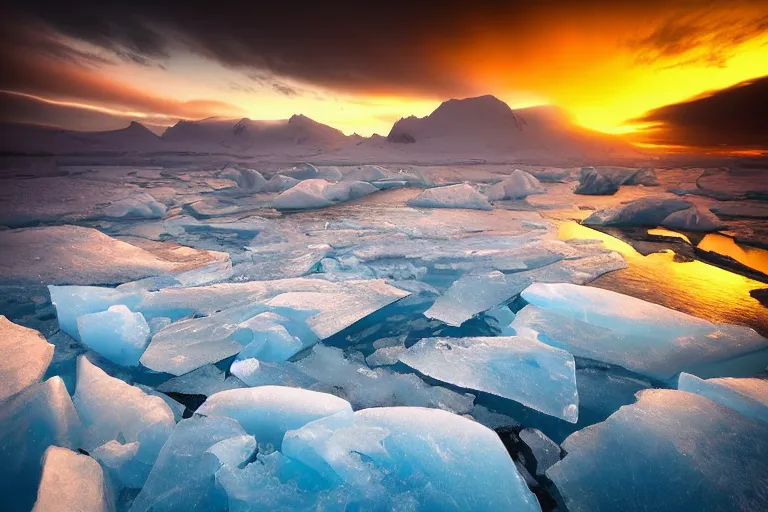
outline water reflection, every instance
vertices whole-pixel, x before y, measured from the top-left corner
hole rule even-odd
[[[589,284],[629,295],[713,321],[748,325],[764,335],[768,335],[768,309],[759,304],[749,293],[752,289],[765,288],[765,284],[699,261],[679,263],[674,261],[674,253],[670,251],[643,256],[630,245],[611,236],[574,222],[566,222],[559,225],[559,238],[563,240],[576,239],[599,239],[609,248],[622,254],[628,263],[629,268],[607,274]]]
[[[753,247],[737,245],[732,238],[718,234],[707,234],[697,246],[700,249],[713,252],[730,257],[742,264],[768,275],[768,251],[766,250]]]

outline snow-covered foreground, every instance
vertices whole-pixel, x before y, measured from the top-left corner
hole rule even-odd
[[[760,187],[701,170],[515,168],[507,166],[299,166],[256,170],[242,164],[213,169],[62,167],[46,176],[5,177],[0,197],[0,292],[0,488],[5,510],[169,511],[174,510],[427,510],[532,511],[763,510],[768,508],[768,338],[768,309],[758,301],[766,285],[765,192]]]

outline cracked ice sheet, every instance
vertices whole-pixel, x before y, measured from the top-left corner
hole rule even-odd
[[[0,231],[0,252],[4,255],[0,268],[3,283],[38,284],[113,284],[166,274],[180,273],[211,265],[223,265],[229,262],[228,255],[219,252],[201,251],[176,245],[136,239],[142,246],[133,245],[110,237],[94,229],[67,225]]]
[[[573,256],[569,259],[565,259],[529,271],[506,274],[498,270],[478,270],[466,274],[453,283],[449,289],[444,292],[424,314],[429,318],[437,319],[453,326],[458,326],[480,313],[511,300],[534,282],[569,282],[584,284],[593,280],[603,274],[626,267],[626,262],[618,253],[607,251],[601,246],[586,245],[587,250],[581,252],[582,257],[578,257],[580,246],[571,246],[564,244],[562,254]],[[551,250],[556,245],[552,243],[547,246]]]
[[[400,361],[426,375],[444,382],[468,389],[486,392],[516,401],[526,406],[573,423],[578,419],[578,398],[573,357],[567,352],[547,345],[537,340],[535,331],[521,331],[517,336],[452,338],[423,338],[399,356]]]
[[[203,291],[199,288],[168,289],[150,294],[153,304],[150,308],[160,316],[167,316],[168,312],[188,311],[200,313],[222,310],[207,317],[191,319],[173,323],[156,334],[141,359],[142,364],[154,370],[180,375],[239,353],[246,346],[235,336],[243,323],[257,314],[272,310],[296,320],[305,322],[317,338],[303,337],[302,341],[306,346],[333,335],[381,308],[411,294],[387,284],[383,280],[333,282],[317,279],[289,279],[285,280],[224,285],[214,285],[212,290]],[[183,306],[174,300],[172,304],[163,300],[169,296],[187,303]],[[142,311],[147,299],[134,308]],[[202,301],[195,303],[193,299],[196,291]],[[228,309],[224,304],[234,306]]]

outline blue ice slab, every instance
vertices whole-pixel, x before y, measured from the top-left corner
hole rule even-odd
[[[111,440],[89,452],[91,456],[100,462],[104,468],[111,476],[113,485],[118,489],[123,488],[140,489],[144,484],[152,468],[152,464],[145,464],[136,458],[140,445],[139,441],[123,444],[115,440]]]
[[[115,363],[124,366],[136,366],[150,339],[150,330],[149,326],[141,313],[132,313],[129,308],[123,305],[110,306],[107,311],[79,316],[77,320],[78,331],[83,343],[93,350]]]
[[[605,421],[576,432],[566,439],[562,446],[567,454],[564,459],[550,468],[546,474],[554,483],[570,512],[626,512],[733,511],[746,512],[768,509],[768,495],[764,491],[768,486],[768,424],[748,418],[733,410],[695,394],[672,390],[647,390],[639,393],[636,404],[623,407]]]
[[[748,417],[768,423],[768,379],[762,378],[714,378],[703,380],[693,375],[681,373],[678,382],[678,390],[697,394],[737,411]]]
[[[278,448],[286,431],[298,428],[312,421],[344,411],[351,411],[350,403],[333,395],[295,388],[279,386],[259,386],[261,387],[228,390],[212,395],[198,409],[196,413],[211,416],[222,416],[236,419],[246,432],[255,436],[258,443],[264,445],[268,444]]]
[[[89,362],[84,355],[78,359],[76,389],[73,400],[83,425],[83,449],[92,450],[112,440],[121,440],[126,443],[138,441],[140,445],[136,454],[136,459],[145,464],[151,465],[176,424],[175,419],[170,407],[159,397],[146,394],[140,389],[108,375],[98,367]]]
[[[145,485],[132,504],[130,512],[192,511],[197,512],[222,511],[226,510],[227,496],[216,487],[214,476],[221,466],[219,458],[208,450],[224,440],[245,435],[244,431],[236,421],[229,418],[199,416],[195,415],[178,423],[160,452]]]
[[[526,406],[573,423],[578,419],[578,398],[573,357],[567,352],[538,341],[534,332],[518,332],[518,336],[450,338],[423,338],[398,357],[401,361],[428,376],[463,388],[486,392],[516,401]]]
[[[38,483],[40,481],[42,457],[48,447],[54,445],[74,449],[80,447],[81,431],[81,423],[62,379],[57,376],[31,386],[0,404],[0,466],[3,476],[0,480],[0,494],[3,498],[3,509],[11,511],[25,511],[30,510],[35,500]]]
[[[386,407],[337,414],[309,424],[300,429],[287,433],[283,442],[283,454],[312,468],[327,480],[362,490],[374,499],[392,500],[406,493],[410,495],[410,506],[417,510],[466,511],[508,510],[523,511],[540,511],[538,502],[526,486],[498,436],[491,430],[471,420],[441,410],[420,408]]]
[[[48,286],[52,302],[56,309],[58,321],[60,329],[76,340],[81,340],[76,319],[83,315],[105,311],[111,306],[121,304],[132,310],[141,301],[144,290],[133,290],[125,291],[108,288],[89,286]]]
[[[587,358],[621,366],[629,370],[662,380],[672,380],[681,370],[704,378],[724,375],[743,376],[753,375],[768,365],[768,340],[746,327],[714,323],[635,298],[599,288],[562,283],[549,284],[535,283],[520,294],[530,304],[518,312],[512,324],[512,328],[525,327],[540,332],[540,340],[571,352],[574,356]]]

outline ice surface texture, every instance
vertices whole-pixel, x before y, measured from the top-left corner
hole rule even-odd
[[[54,347],[39,332],[16,324],[10,321],[4,316],[0,315],[0,402],[41,380],[53,357]]]
[[[623,407],[604,422],[586,428],[570,436],[562,445],[567,454],[564,459],[550,468],[546,473],[563,497],[570,512],[656,511],[660,512],[688,510],[712,511],[721,510],[748,512],[768,509],[768,496],[765,492],[768,482],[768,424],[748,418],[733,410],[698,395],[674,390],[647,390],[640,393],[636,404]]]
[[[548,284],[535,283],[520,294],[529,304],[517,314],[512,324],[514,328],[525,327],[540,332],[540,340],[564,349],[577,356],[615,364],[636,372],[662,380],[669,380],[682,370],[703,377],[726,376],[748,376],[760,371],[768,364],[768,341],[750,328],[724,324],[717,324],[638,299],[603,289],[563,283]]]
[[[78,454],[68,449],[52,446],[44,453],[42,475],[33,512],[106,512],[111,510],[111,499],[101,466],[89,456]]]
[[[136,366],[150,339],[150,328],[146,321],[141,313],[133,313],[124,305],[116,305],[110,307],[107,311],[79,316],[77,320],[78,329],[82,342],[94,350],[117,364],[125,366]]]
[[[682,373],[679,378],[678,385],[679,390],[697,394],[728,407],[748,417],[768,423],[768,379],[762,378],[714,378],[703,380],[693,375]]]
[[[573,358],[569,353],[537,341],[532,331],[517,336],[461,338],[424,338],[399,356],[401,361],[428,376],[460,387],[489,393],[513,400],[550,415],[575,423],[578,417],[578,398],[576,386],[575,365]]]

